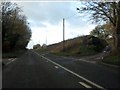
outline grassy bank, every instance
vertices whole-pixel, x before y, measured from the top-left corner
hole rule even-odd
[[[109,64],[116,65],[120,66],[120,54],[119,53],[115,54],[111,53],[113,54],[111,54],[107,56],[103,59],[103,62]]]
[[[83,45],[79,46],[81,45],[75,47],[71,47],[71,48],[64,50],[66,51],[57,52],[53,52],[53,54],[61,56],[65,56],[74,57],[82,57],[87,56],[94,55],[100,52],[95,51],[93,46],[89,46],[87,47]]]
[[[108,43],[104,40],[90,35],[84,35],[86,36],[81,36],[66,40],[65,39],[64,45],[64,49],[63,46],[63,42],[60,42],[53,44],[47,46],[46,49],[42,49],[36,50],[40,53],[41,52],[48,51],[52,52],[54,54],[62,56],[78,57],[81,57],[93,55],[100,53],[105,47],[107,44]]]

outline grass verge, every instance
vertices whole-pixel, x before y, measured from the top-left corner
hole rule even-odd
[[[95,51],[93,47],[91,46],[87,47],[83,46],[78,46],[80,47],[77,47],[65,50],[66,51],[54,52],[53,53],[53,54],[61,56],[65,56],[74,57],[82,57],[94,55],[98,54],[100,52]]]
[[[20,56],[26,52],[28,50],[17,50],[15,51],[7,52],[3,52],[2,54],[2,58],[15,58]]]
[[[109,64],[120,66],[120,55],[118,54],[111,54],[105,57],[104,58],[102,61],[103,62]]]

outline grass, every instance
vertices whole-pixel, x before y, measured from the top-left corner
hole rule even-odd
[[[112,64],[112,65],[116,65],[120,66],[120,55],[118,54],[111,54],[107,56],[103,59],[104,64],[105,63]]]
[[[87,47],[83,45],[80,46],[72,47],[65,50],[66,51],[57,52],[53,52],[53,54],[61,56],[66,56],[79,57],[87,56],[94,55],[98,53],[99,52],[95,51],[93,46],[89,46]]]
[[[2,54],[2,58],[15,58],[20,56],[26,52],[28,50],[17,50],[15,51],[7,52],[3,52]]]
[[[86,46],[82,45],[84,46],[80,46],[79,50],[76,54],[80,56],[88,56],[93,55],[98,53],[95,49],[95,47],[91,45],[90,46]]]

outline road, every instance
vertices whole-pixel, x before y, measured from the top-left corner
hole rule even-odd
[[[93,63],[89,63],[77,60],[76,59],[63,57],[57,56],[50,54],[39,54],[33,51],[28,50],[24,55],[19,58],[13,60],[4,67],[2,73],[2,88],[103,88],[101,89],[108,88],[120,88],[119,85],[119,70],[114,68],[111,68],[97,64]]]

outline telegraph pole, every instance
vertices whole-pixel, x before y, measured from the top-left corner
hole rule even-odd
[[[63,52],[65,49],[65,19],[63,17]]]
[[[47,34],[46,36],[46,46],[47,44]]]

